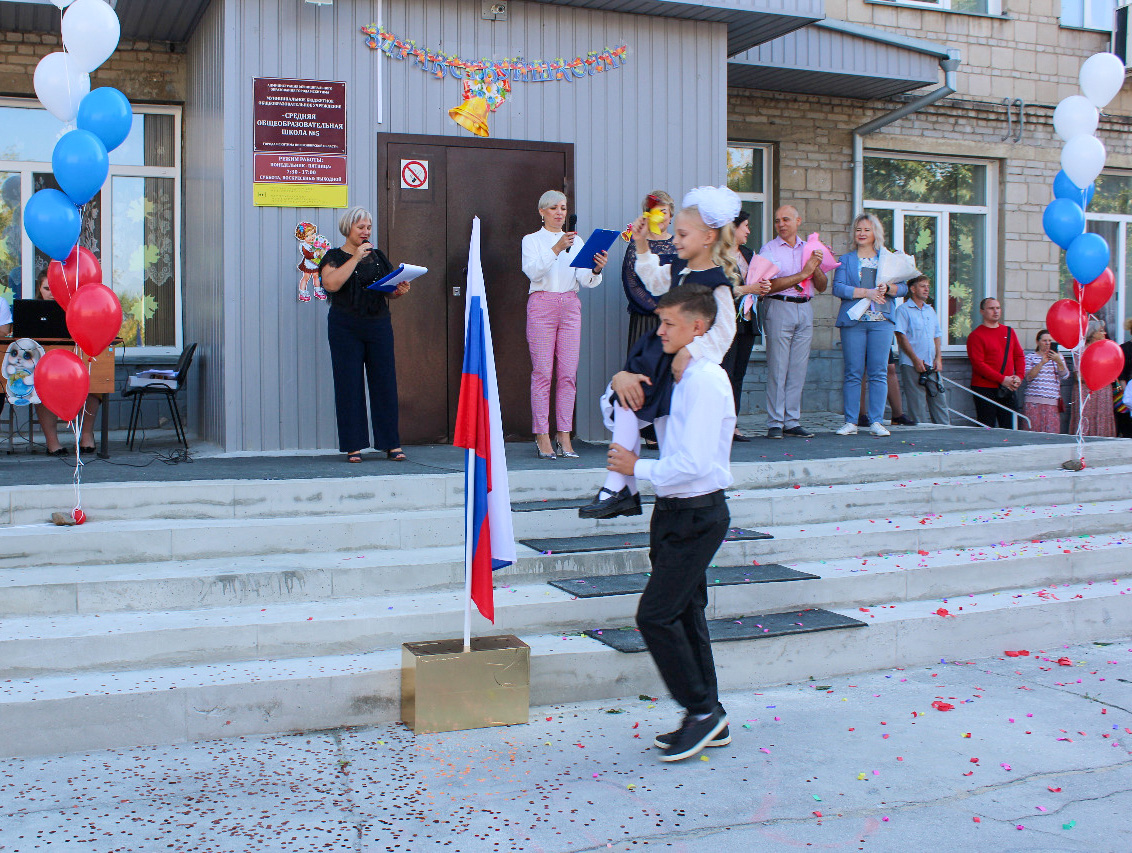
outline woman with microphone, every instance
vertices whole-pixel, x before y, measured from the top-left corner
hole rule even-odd
[[[607,260],[607,252],[596,254],[589,269],[571,267],[583,242],[576,240],[574,216],[569,230],[563,230],[567,220],[567,199],[563,193],[549,189],[539,198],[538,209],[544,227],[522,239],[522,270],[531,282],[527,307],[527,337],[532,365],[531,388],[531,406],[537,458],[555,460],[556,454],[549,435],[549,405],[552,376],[556,383],[555,408],[557,432],[557,453],[568,458],[578,458],[570,442],[575,401],[581,325],[579,287],[595,287],[602,282],[601,272]]]
[[[361,462],[363,450],[371,446],[369,424],[372,418],[372,446],[385,452],[389,460],[404,461],[406,457],[400,445],[393,333],[388,300],[399,298],[409,291],[409,282],[398,283],[396,291],[387,295],[367,287],[395,269],[385,255],[371,245],[372,215],[363,207],[351,207],[339,219],[339,230],[346,239],[342,247],[328,250],[321,261],[319,269],[322,286],[329,294],[328,330],[335,395],[335,405],[340,449],[351,463]],[[367,418],[366,388],[367,380],[371,410]]]

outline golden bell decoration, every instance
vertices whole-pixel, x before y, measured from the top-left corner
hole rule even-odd
[[[448,111],[450,118],[462,127],[479,137],[488,137],[490,132],[487,119],[490,108],[486,100],[480,97],[470,97],[457,106]]]

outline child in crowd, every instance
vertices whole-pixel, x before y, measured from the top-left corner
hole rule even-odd
[[[720,703],[705,610],[707,602],[706,570],[724,538],[730,522],[723,490],[732,483],[728,460],[736,419],[731,383],[721,366],[705,358],[696,358],[686,368],[671,394],[669,414],[655,424],[660,442],[660,460],[645,460],[615,441],[608,453],[608,469],[623,476],[648,478],[656,487],[657,499],[650,525],[650,576],[637,608],[637,626],[672,697],[687,710],[681,728],[674,732],[658,735],[653,744],[665,750],[660,760],[668,762],[689,758],[708,746],[725,746],[730,742],[727,715]],[[667,355],[676,355],[732,313],[732,303],[719,305],[711,290],[696,283],[675,288],[661,297],[656,310],[662,322],[657,334]]]
[[[673,387],[693,359],[707,359],[718,366],[732,343],[736,327],[732,286],[742,283],[734,257],[734,220],[740,209],[740,198],[727,187],[706,187],[695,188],[683,198],[683,208],[673,220],[677,261],[662,266],[657,256],[650,251],[647,224],[643,216],[634,223],[633,235],[637,258],[635,270],[651,293],[659,295],[692,283],[708,287],[717,305],[716,321],[685,345],[669,353],[657,335],[643,335],[632,347],[624,369],[614,376],[601,403],[607,427],[613,431],[613,442],[639,455],[641,427],[667,416]],[[581,518],[609,518],[621,515],[640,515],[642,510],[635,476],[611,471],[593,502],[578,510]]]

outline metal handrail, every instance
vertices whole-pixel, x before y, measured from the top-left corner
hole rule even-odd
[[[954,381],[940,374],[939,379],[954,387],[992,404],[997,407],[1010,412],[1012,417],[1012,429],[1017,430],[1019,417],[1025,421],[1028,431],[1031,427],[1031,422],[1028,417],[997,401],[976,392],[971,388]],[[958,416],[971,423],[989,429],[978,420],[948,406],[948,412]]]

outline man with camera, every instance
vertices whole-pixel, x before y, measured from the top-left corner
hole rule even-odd
[[[918,275],[908,282],[909,298],[895,310],[896,338],[900,350],[899,369],[907,415],[918,423],[926,423],[930,412],[931,423],[947,425],[949,421],[946,396],[940,377],[942,369],[942,330],[935,310],[928,301],[931,285],[926,275]]]

